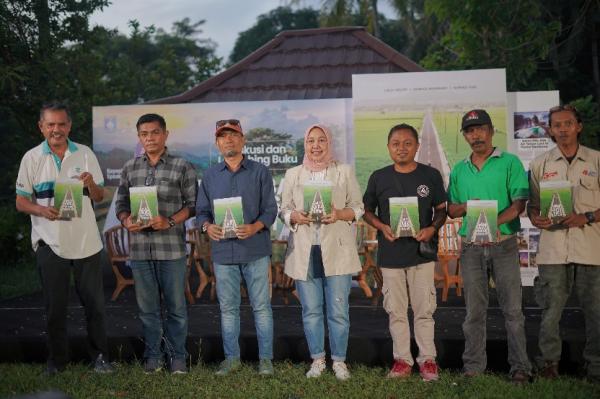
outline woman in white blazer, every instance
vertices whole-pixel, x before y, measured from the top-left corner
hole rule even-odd
[[[303,310],[302,315],[305,334],[313,361],[307,377],[318,377],[325,370],[324,323],[323,305],[327,306],[327,319],[333,371],[338,379],[345,380],[350,377],[345,361],[349,329],[349,307],[348,300],[353,274],[361,270],[352,223],[360,218],[364,212],[361,193],[353,169],[349,166],[333,160],[332,135],[326,127],[314,124],[305,131],[304,144],[305,153],[302,165],[289,169],[285,176],[280,217],[290,229],[285,264],[285,273],[295,280]],[[304,207],[304,186],[315,182],[331,183],[331,213],[322,217],[320,221],[313,221]]]

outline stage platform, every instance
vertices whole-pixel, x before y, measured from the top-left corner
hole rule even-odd
[[[45,320],[42,295],[40,293],[0,302],[0,362],[44,362],[46,357],[45,338]],[[348,353],[348,362],[370,365],[388,366],[392,361],[392,343],[388,328],[388,318],[380,299],[376,305],[357,288],[353,288],[350,299],[351,307],[350,313],[351,323]],[[130,362],[143,357],[142,325],[138,318],[133,287],[128,287],[114,303],[107,299],[106,306],[108,335],[111,360]],[[189,335],[187,345],[192,361],[216,362],[222,360],[223,356],[220,334],[219,304],[209,300],[206,290],[203,297],[194,304],[189,306]],[[452,288],[447,302],[441,302],[441,293],[438,289],[438,307],[435,313],[435,337],[439,363],[442,368],[460,369],[464,342],[461,325],[465,316],[464,300]],[[274,324],[274,354],[276,360],[309,361],[309,355],[303,331],[300,305],[294,297],[286,306],[278,293],[274,292],[273,306]],[[570,298],[561,323],[563,342],[563,357],[560,371],[573,374],[577,371],[582,362],[582,353],[585,339],[583,315],[575,298]],[[487,325],[488,368],[493,371],[504,372],[508,371],[507,356],[507,344],[503,318],[493,289],[491,289]],[[74,361],[86,360],[85,340],[86,330],[83,311],[73,290],[70,300],[69,317],[69,329],[71,357]],[[532,287],[525,287],[523,305],[526,318],[527,345],[531,357],[535,357],[541,311],[535,302]],[[241,351],[243,360],[257,360],[257,346],[251,307],[247,300],[243,300],[241,311]],[[114,284],[112,274],[105,273],[106,298],[110,298]],[[413,352],[416,353],[416,346],[413,339]]]

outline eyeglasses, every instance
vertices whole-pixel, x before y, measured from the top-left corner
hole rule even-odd
[[[235,119],[223,119],[225,120],[220,120],[216,122],[216,127],[217,129],[228,124],[230,125],[239,126],[241,129],[241,124],[239,120]]]
[[[145,186],[151,186],[155,184],[155,170],[156,169],[152,168],[148,170],[148,174],[145,179],[145,183],[144,181]]]

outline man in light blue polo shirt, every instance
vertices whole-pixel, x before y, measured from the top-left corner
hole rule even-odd
[[[102,244],[91,201],[100,202],[104,195],[102,174],[97,159],[89,147],[70,141],[68,137],[71,129],[71,120],[68,108],[61,103],[50,103],[43,106],[40,111],[39,128],[45,139],[41,144],[29,150],[22,158],[16,184],[16,209],[31,215],[32,229],[31,238],[41,279],[46,307],[48,338],[48,353],[47,374],[51,375],[63,370],[68,361],[68,348],[67,323],[69,284],[73,273],[76,291],[85,310],[88,336],[88,348],[96,372],[103,373],[112,372],[112,367],[107,361],[107,342],[105,328],[105,315],[100,256]],[[78,207],[81,214],[67,221],[59,217],[59,212],[54,206],[56,180],[82,181],[83,193],[80,206],[72,193],[69,210],[73,212]]]
[[[466,216],[467,200],[496,200],[498,207],[497,225],[499,233],[499,242],[487,245],[480,245],[463,242],[461,263],[467,313],[463,326],[465,345],[463,356],[463,369],[465,376],[474,376],[484,372],[486,367],[486,321],[488,302],[488,287],[489,275],[493,277],[506,325],[511,380],[515,383],[523,383],[530,380],[531,364],[527,356],[522,303],[520,272],[516,234],[520,228],[519,214],[523,212],[528,196],[528,179],[521,162],[517,157],[492,146],[494,130],[490,116],[485,110],[471,110],[463,116],[461,129],[465,139],[472,149],[470,156],[455,165],[450,175],[448,215],[453,218]],[[464,219],[459,235],[465,237],[467,225]]]

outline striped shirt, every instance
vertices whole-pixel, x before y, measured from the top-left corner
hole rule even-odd
[[[100,186],[104,186],[104,179],[96,157],[89,147],[68,140],[68,147],[62,160],[52,152],[46,140],[28,151],[22,158],[16,183],[16,194],[25,197],[42,206],[54,206],[54,189],[56,180],[76,177],[86,171],[92,174],[94,182]],[[31,237],[33,250],[36,251],[40,241],[44,241],[56,255],[66,259],[82,259],[95,254],[102,249],[102,242],[98,229],[92,204],[85,188],[82,200],[82,211],[81,216],[70,220],[59,220],[51,221],[43,217],[31,215],[32,230]]]
[[[130,207],[129,188],[134,187],[157,185],[158,211],[161,216],[169,217],[184,208],[189,208],[190,217],[195,216],[195,208],[197,192],[197,174],[192,164],[180,157],[170,155],[166,149],[155,166],[150,165],[148,158],[145,154],[139,157],[127,161],[123,167],[116,202],[116,216],[123,212],[131,213]],[[130,235],[130,260],[169,260],[178,259],[186,255],[185,234],[185,227],[182,222],[169,229],[156,231],[149,228]]]

